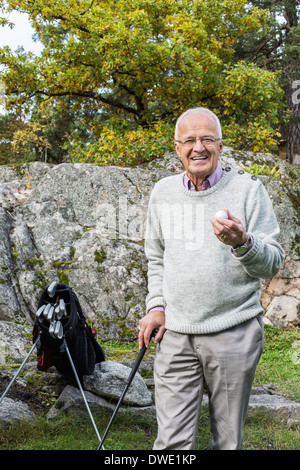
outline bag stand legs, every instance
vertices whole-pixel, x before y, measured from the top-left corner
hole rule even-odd
[[[31,348],[29,352],[22,363],[11,381],[6,389],[2,395],[0,399],[0,405],[7,393],[15,381],[17,377],[28,360],[30,356],[35,348],[39,340],[39,335],[35,342]]]
[[[83,390],[80,381],[75,367],[69,350],[65,338],[63,338],[63,345],[67,353],[72,369],[74,374],[83,399],[89,415],[95,431],[98,439],[100,443],[99,446],[102,446],[102,449],[105,450],[102,444],[102,440],[100,436],[94,420],[90,409]]]
[[[83,391],[78,375],[73,361],[69,350],[67,344],[65,337],[63,337],[63,347],[66,351],[74,374],[80,391],[92,423],[98,439],[100,443],[99,447],[101,446],[103,450],[105,450],[102,444],[102,441],[97,428],[94,420],[89,406]],[[0,399],[0,405],[7,393],[13,384],[31,355],[33,351],[37,345],[40,339],[40,334],[22,363],[11,381],[2,395]]]

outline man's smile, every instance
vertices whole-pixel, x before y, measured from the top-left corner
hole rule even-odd
[[[195,161],[199,161],[208,159],[208,156],[198,156],[196,157],[191,157],[191,160]]]

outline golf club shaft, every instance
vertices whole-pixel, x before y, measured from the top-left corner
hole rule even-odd
[[[100,443],[100,447],[101,445],[104,451],[105,450],[102,444],[101,438],[91,412],[87,401],[83,390],[81,384],[75,367],[69,350],[65,338],[64,339],[64,344],[70,363],[77,382],[79,388],[83,398],[86,407],[91,420],[98,439]]]
[[[121,395],[107,427],[97,450],[99,450],[101,446],[102,446],[111,426],[116,415],[123,400],[125,395],[127,392],[130,385],[139,366],[147,349],[145,345],[144,345],[142,349],[140,350],[136,361],[133,367],[129,376],[128,381]]]
[[[23,361],[15,375],[2,395],[0,399],[0,405],[9,390],[15,381],[17,377],[28,360],[33,351],[36,346],[39,336],[31,348],[29,352]]]

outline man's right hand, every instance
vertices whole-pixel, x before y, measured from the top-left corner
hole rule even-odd
[[[141,349],[144,345],[147,347],[149,346],[150,336],[153,330],[157,330],[153,338],[153,342],[156,343],[161,340],[165,331],[165,312],[158,310],[152,310],[139,321],[140,328],[139,337],[139,348]]]

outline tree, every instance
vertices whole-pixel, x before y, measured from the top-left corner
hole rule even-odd
[[[21,117],[11,113],[7,113],[9,114],[0,115],[0,164],[17,163],[17,156],[15,151],[13,147],[14,136],[16,132],[22,131],[27,128],[27,124]]]
[[[9,0],[9,8],[27,12],[38,37],[45,47],[39,57],[21,52],[14,54],[4,47],[0,54],[0,61],[5,67],[4,79],[9,106],[29,110],[37,100],[56,100],[62,97],[71,97],[74,104],[82,108],[91,107],[97,110],[98,115],[91,124],[94,134],[99,136],[111,129],[116,137],[123,125],[123,135],[133,131],[151,134],[158,122],[172,123],[181,112],[192,106],[203,105],[215,110],[221,117],[230,143],[234,144],[239,133],[238,143],[241,147],[266,149],[275,143],[278,106],[281,98],[281,92],[276,75],[243,61],[236,64],[234,60],[234,46],[238,39],[248,32],[255,32],[264,28],[268,17],[267,12],[256,7],[249,9],[245,0],[223,0],[219,2],[208,0],[124,0],[81,1],[69,0],[62,2],[50,0],[45,3],[41,0],[21,1]],[[113,119],[108,121],[102,118],[113,114]],[[264,141],[261,137],[264,130],[267,137]]]
[[[300,163],[300,100],[297,95],[297,90],[299,94],[300,84],[300,65],[299,61],[300,53],[300,24],[298,19],[300,11],[300,4],[298,0],[293,0],[289,2],[285,2],[286,36],[286,42],[283,57],[284,70],[286,75],[285,78],[287,93],[287,107],[290,112],[291,116],[289,120],[286,134],[287,144],[287,160],[292,163],[297,155]]]
[[[45,162],[60,163],[65,159],[69,140],[75,131],[78,135],[78,138],[83,142],[87,140],[88,135],[82,126],[82,122],[93,114],[87,113],[80,110],[74,110],[70,99],[64,97],[58,100],[54,103],[47,101],[41,102],[37,102],[30,114],[30,118],[12,113],[6,114],[0,117],[0,164],[14,163],[22,163],[30,161],[40,160]]]
[[[268,27],[255,36],[246,33],[242,38],[241,36],[235,45],[235,54],[236,60],[245,60],[254,62],[259,68],[279,73],[279,82],[284,92],[283,104],[282,108],[281,128],[282,138],[286,140],[287,160],[292,163],[298,155],[300,159],[300,101],[299,97],[300,83],[300,65],[299,61],[300,53],[300,26],[299,22],[300,4],[299,0],[252,0],[249,4],[270,12],[268,23]]]

